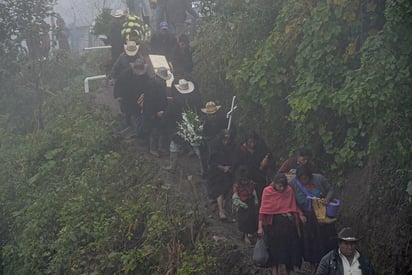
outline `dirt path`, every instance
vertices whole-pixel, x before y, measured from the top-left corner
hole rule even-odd
[[[251,260],[253,248],[253,246],[245,244],[241,239],[242,235],[238,230],[237,224],[234,220],[234,214],[230,215],[229,222],[223,222],[218,219],[216,203],[208,199],[206,193],[206,182],[198,177],[199,167],[199,162],[196,156],[183,155],[179,157],[178,166],[176,173],[169,173],[160,168],[168,164],[168,156],[156,158],[149,154],[147,147],[140,141],[136,140],[129,143],[131,147],[143,154],[150,161],[158,165],[160,176],[164,181],[166,185],[175,186],[174,190],[188,203],[188,207],[192,208],[197,205],[201,214],[205,216],[205,228],[206,236],[212,240],[219,243],[223,250],[225,263],[227,261],[227,271],[222,271],[222,275],[232,274],[234,265],[240,272],[235,275],[246,274],[260,274],[264,275],[271,274],[270,269],[259,268],[254,266]],[[113,98],[111,87],[103,87],[96,91],[91,91],[90,95],[98,107],[106,108],[112,112],[115,117],[121,117],[118,101]],[[304,263],[301,270],[297,270],[292,273],[301,275],[310,274],[308,271],[308,264]],[[228,202],[227,213],[232,213]],[[281,275],[285,274],[282,266],[279,273]],[[193,200],[196,195],[197,201]]]

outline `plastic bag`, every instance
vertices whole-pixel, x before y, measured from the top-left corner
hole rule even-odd
[[[264,238],[260,237],[258,238],[253,251],[253,255],[252,260],[253,258],[253,263],[257,266],[263,267],[267,267],[269,256],[267,246],[265,242]]]

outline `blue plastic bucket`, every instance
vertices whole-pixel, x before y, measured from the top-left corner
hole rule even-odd
[[[340,205],[340,200],[336,199],[332,199],[326,206],[326,216],[333,218],[335,218]]]

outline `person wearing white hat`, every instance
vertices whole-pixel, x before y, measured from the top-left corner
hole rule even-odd
[[[172,87],[173,100],[166,110],[166,127],[165,127],[167,135],[171,140],[169,149],[170,151],[170,164],[164,168],[169,171],[174,172],[176,168],[178,154],[183,150],[183,146],[187,143],[177,134],[178,130],[178,125],[182,120],[183,111],[191,110],[199,114],[202,104],[202,99],[200,93],[195,87],[194,83],[185,79],[174,80],[174,84]]]
[[[142,133],[142,115],[143,97],[145,89],[148,84],[149,78],[147,74],[148,66],[143,56],[138,53],[140,47],[133,41],[128,41],[124,46],[124,52],[119,57],[113,66],[111,76],[114,81],[114,90],[113,88],[114,98],[120,98],[120,109],[125,114],[127,125],[132,128],[131,135],[137,135]]]
[[[221,131],[227,127],[227,120],[224,114],[220,112],[221,106],[216,104],[214,101],[208,101],[203,109],[202,107],[201,110],[204,115],[203,131],[204,143],[200,150],[201,156],[201,164],[203,168],[202,178],[207,178],[208,166],[207,162],[209,154],[210,143]]]
[[[112,66],[123,51],[123,46],[125,42],[121,34],[122,25],[123,25],[125,18],[125,12],[122,10],[116,10],[113,16],[113,19],[110,28],[110,30],[106,43],[112,46],[111,49],[111,66]]]
[[[343,227],[338,234],[338,248],[330,251],[321,260],[315,275],[374,275],[375,272],[369,260],[356,249],[357,244],[360,239],[350,227]]]

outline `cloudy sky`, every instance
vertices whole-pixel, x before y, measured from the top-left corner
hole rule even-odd
[[[58,0],[57,4],[53,9],[60,14],[68,25],[75,21],[77,26],[86,26],[91,25],[91,23],[99,12],[99,9],[106,7],[112,8],[113,10],[120,9],[125,9],[126,5],[126,0]]]

